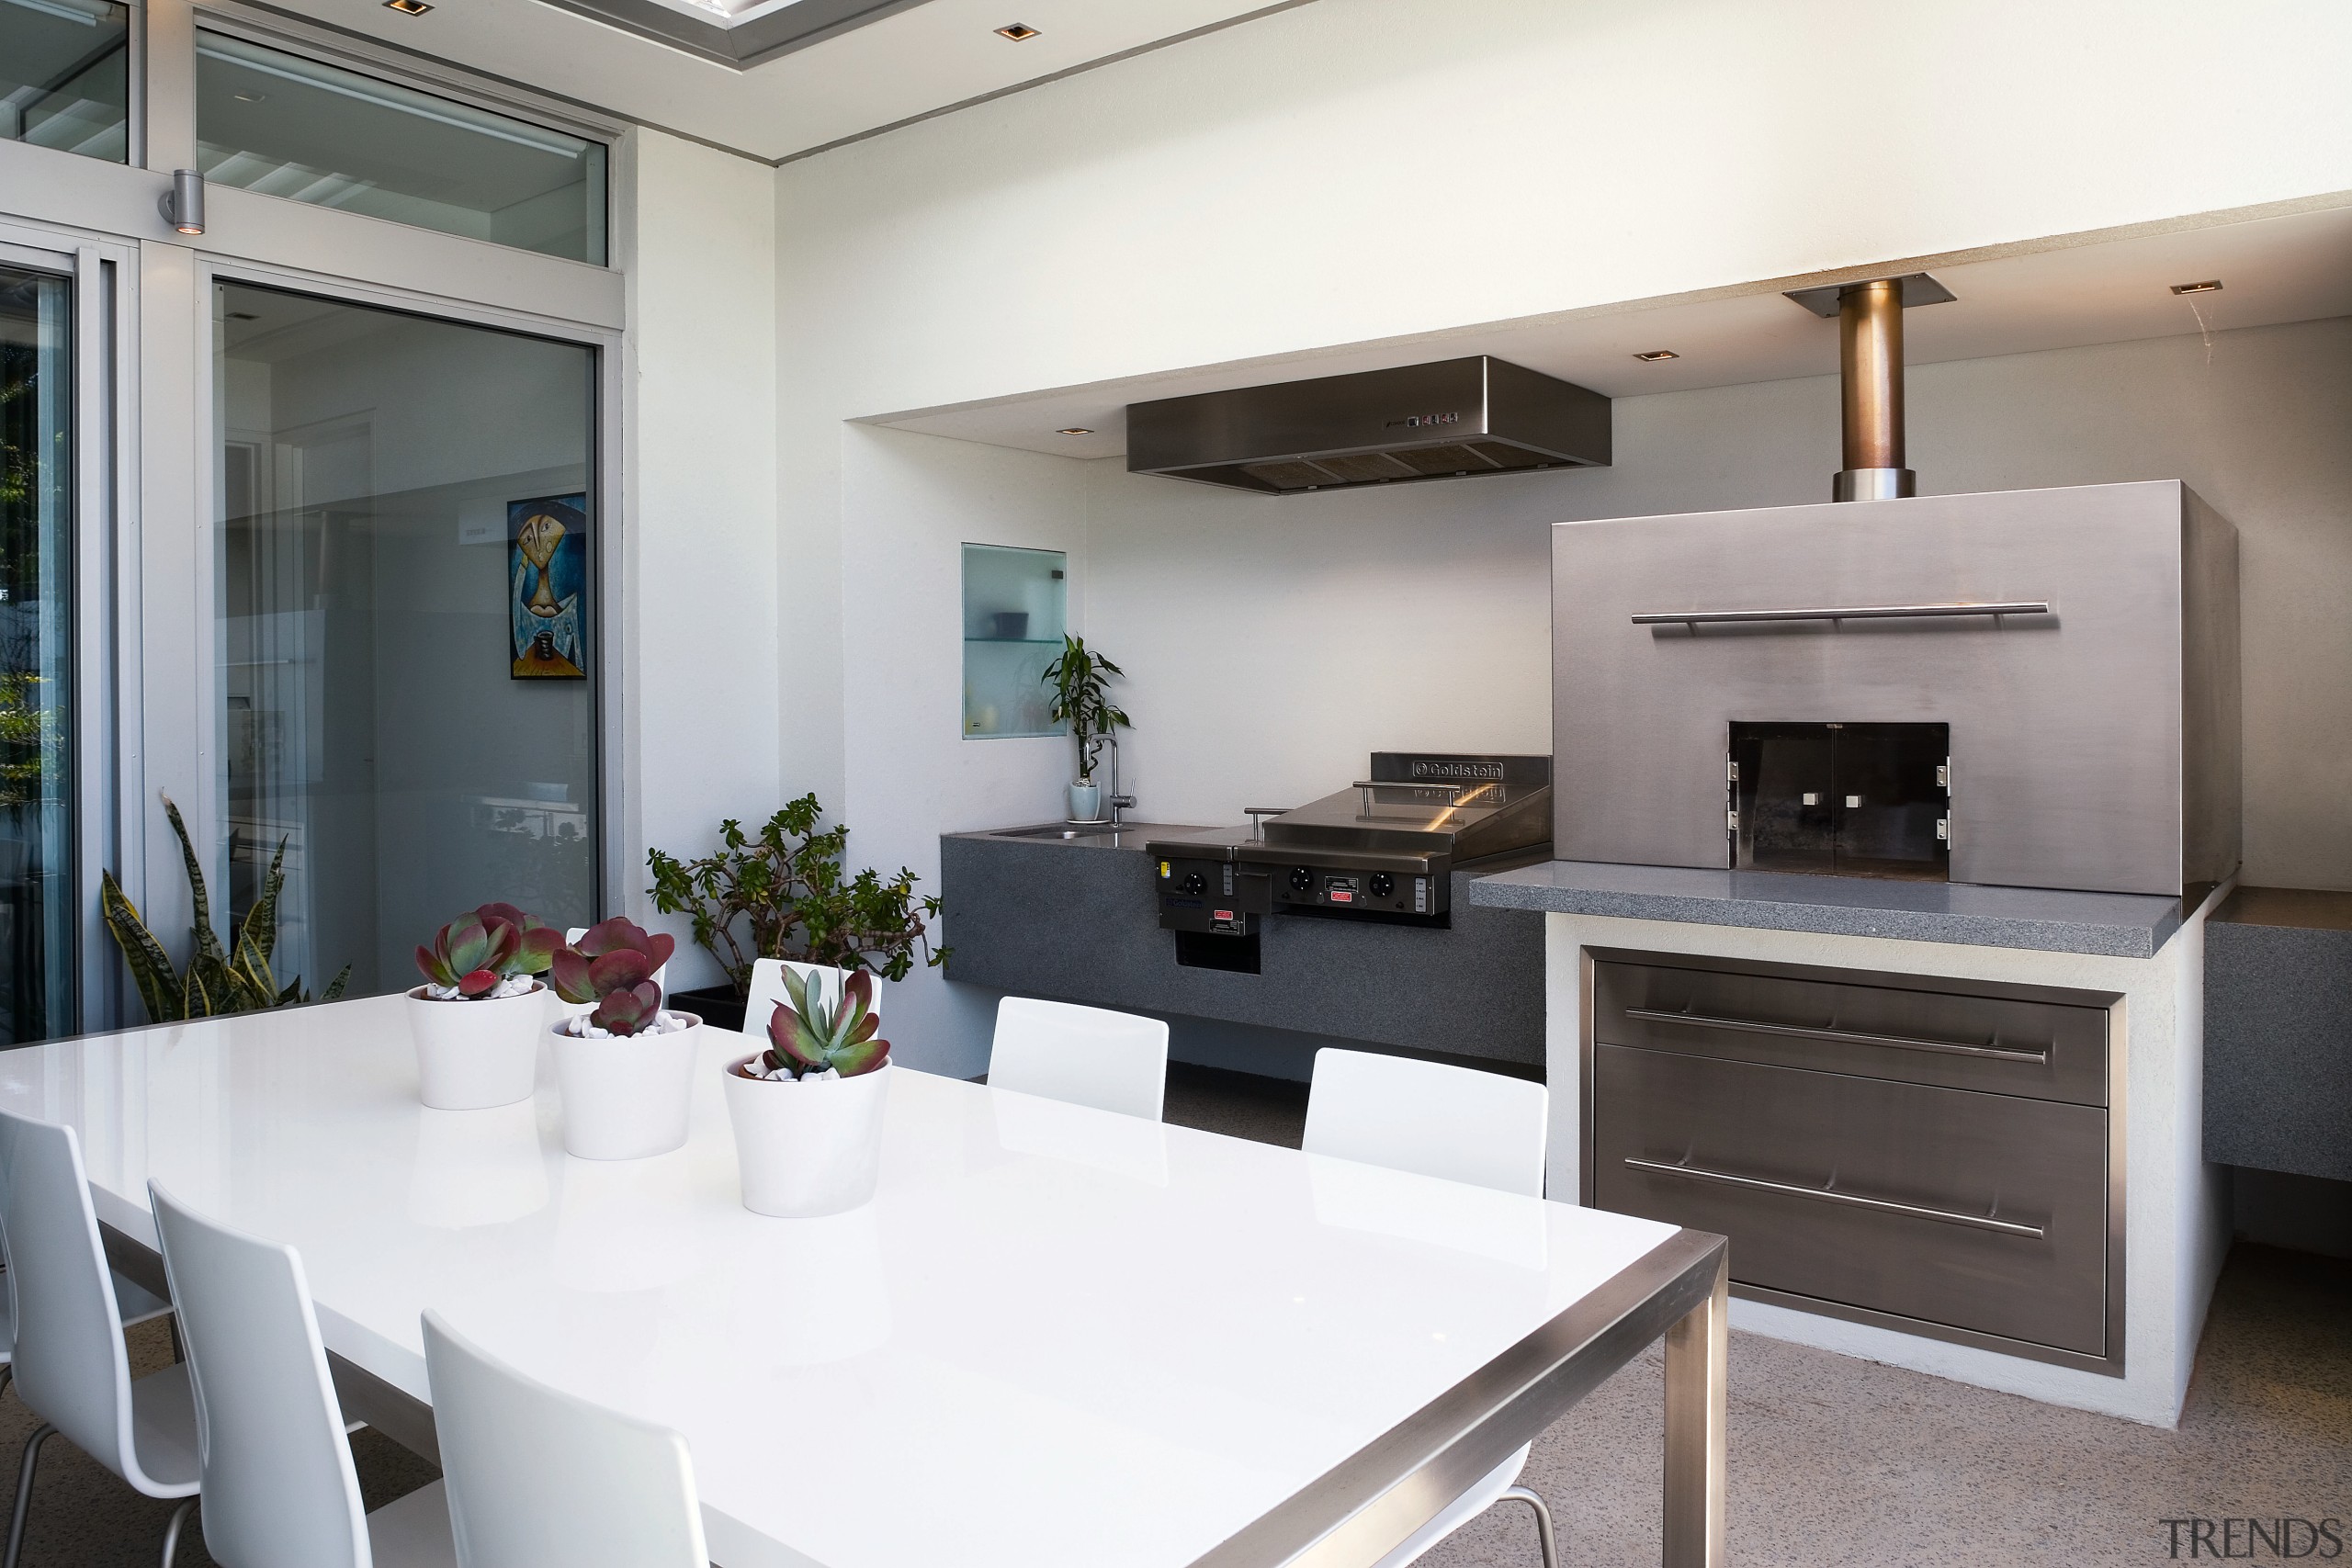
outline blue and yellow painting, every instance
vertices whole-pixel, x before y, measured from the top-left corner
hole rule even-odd
[[[511,568],[510,611],[513,679],[585,679],[588,660],[585,640],[589,578],[586,495],[580,493],[508,502]]]

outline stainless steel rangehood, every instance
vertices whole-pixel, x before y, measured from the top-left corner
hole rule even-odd
[[[1606,466],[1611,460],[1611,401],[1598,393],[1498,359],[1478,355],[1429,364],[1136,403],[1127,408],[1128,469],[1276,494],[1565,467]]]

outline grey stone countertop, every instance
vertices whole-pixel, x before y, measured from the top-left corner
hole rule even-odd
[[[1478,879],[1469,888],[1472,903],[1496,908],[2135,958],[2153,956],[2182,922],[2181,900],[2171,897],[1774,873],[1552,861]]]
[[[954,838],[1035,843],[1070,848],[1097,849],[1121,849],[1140,852],[1148,840],[1180,838],[1215,830],[1195,826],[1130,822],[1114,828],[1106,824],[1052,823],[997,829],[972,830],[945,835]]]

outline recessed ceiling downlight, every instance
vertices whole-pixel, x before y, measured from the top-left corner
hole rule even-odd
[[[2222,283],[2218,278],[2171,285],[2170,292],[2177,296],[2202,294],[2222,290]]]
[[[1668,349],[1655,350],[1636,353],[1632,356],[1645,363],[1657,363],[1674,360],[1680,357],[1679,352]]]
[[[1040,36],[1040,30],[1023,23],[1016,22],[993,29],[996,34],[1012,41],[1026,41]]]
[[[432,10],[435,6],[427,0],[383,0],[384,7],[410,17],[419,17]]]
[[[1091,427],[1061,427],[1055,433],[1068,436],[1088,435],[1095,433]]]

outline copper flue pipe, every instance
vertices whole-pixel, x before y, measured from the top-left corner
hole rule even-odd
[[[1844,472],[1838,477],[1838,500],[1880,499],[1913,493],[1912,477],[1905,467],[1902,282],[1897,279],[1880,279],[1847,286],[1839,294]]]

